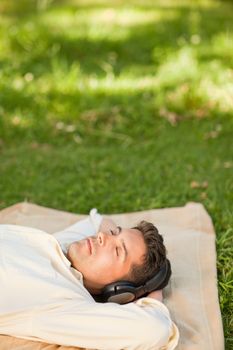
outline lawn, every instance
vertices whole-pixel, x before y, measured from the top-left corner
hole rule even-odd
[[[93,207],[97,207],[101,213],[112,213],[164,207],[181,206],[190,201],[202,202],[213,219],[217,235],[217,248],[218,288],[227,350],[233,349],[233,195],[233,117],[233,4],[229,1],[199,0],[193,1],[183,0],[110,0],[36,0],[0,0],[0,168],[0,209],[25,200],[49,207],[85,214]]]

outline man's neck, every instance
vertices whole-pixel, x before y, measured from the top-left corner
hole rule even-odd
[[[98,287],[100,288],[95,287],[90,283],[86,280],[84,278],[83,282],[85,287],[89,292],[90,294],[95,295],[100,295],[101,293],[102,288]]]

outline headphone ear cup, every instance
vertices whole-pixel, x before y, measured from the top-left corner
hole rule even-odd
[[[135,300],[136,296],[136,288],[135,284],[132,283],[127,281],[120,281],[109,284],[103,288],[105,289],[103,289],[100,297],[103,302],[115,302],[120,304],[124,304],[132,301]]]

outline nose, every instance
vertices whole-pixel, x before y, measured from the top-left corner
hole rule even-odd
[[[106,244],[107,240],[109,240],[111,237],[111,235],[107,233],[101,232],[102,231],[98,232],[97,237],[98,244],[101,246],[104,246]]]

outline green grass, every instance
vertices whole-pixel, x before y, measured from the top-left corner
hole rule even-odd
[[[86,214],[90,208],[96,207],[104,214],[183,205],[188,201],[198,201],[204,204],[213,219],[217,235],[218,277],[218,287],[227,350],[233,349],[233,241],[232,186],[233,152],[232,142],[233,124],[233,48],[232,19],[233,7],[230,1],[203,0],[197,1],[111,0],[23,1],[2,0],[0,4],[0,167],[1,171],[0,190],[0,208],[25,200],[46,206]]]

